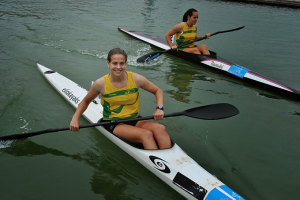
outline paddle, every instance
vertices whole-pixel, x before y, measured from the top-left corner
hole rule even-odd
[[[168,50],[152,52],[145,55],[137,59],[137,62],[142,63],[147,62],[145,61],[150,61],[154,59],[162,54],[167,52],[172,51],[172,49],[168,49]],[[233,29],[221,31],[216,32],[211,34],[210,36],[213,36],[222,33],[230,32],[239,30],[244,28],[244,26],[243,26]],[[178,46],[178,48],[179,48],[185,45],[195,42],[200,41],[207,38],[206,36],[199,38],[189,42],[184,43]]]
[[[199,119],[210,120],[214,120],[226,118],[233,116],[238,114],[239,112],[237,108],[230,104],[224,103],[220,103],[218,104],[214,104],[198,107],[193,108],[179,112],[164,115],[164,117],[185,116]],[[0,142],[11,140],[25,139],[26,138],[42,134],[62,131],[69,130],[69,127],[65,127],[67,128],[49,129],[34,132],[17,134],[9,135],[0,137]],[[104,122],[95,123],[91,124],[81,125],[80,128],[86,128],[98,126],[102,126],[107,124],[120,123],[128,122],[132,121],[136,121],[152,119],[155,118],[152,116],[147,116],[145,117],[137,118],[120,120],[116,121]]]

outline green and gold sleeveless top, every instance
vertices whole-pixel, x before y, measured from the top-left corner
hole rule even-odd
[[[139,105],[140,97],[138,89],[133,78],[132,72],[126,72],[128,79],[126,87],[122,88],[118,88],[114,87],[109,78],[108,74],[104,76],[105,94],[101,96],[101,103],[103,107],[103,120],[114,120],[134,118],[138,117],[139,109]]]
[[[176,42],[178,46],[182,45],[182,44],[196,39],[196,34],[197,30],[195,25],[193,25],[193,27],[189,29],[185,21],[181,23],[183,25],[184,29],[182,33],[176,33]],[[182,46],[182,47],[179,48],[180,50],[184,48],[189,48],[197,46],[193,43]]]

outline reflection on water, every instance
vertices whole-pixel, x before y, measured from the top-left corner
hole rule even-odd
[[[281,99],[284,97],[281,97],[281,96],[270,93],[268,93],[263,91],[259,92],[258,90],[257,95],[259,96],[268,98],[273,99]]]
[[[157,10],[154,3],[156,1],[152,0],[144,0],[145,5],[143,9],[141,9],[141,15],[144,16],[144,20],[147,25],[148,28],[150,27],[154,27],[155,25],[155,21],[152,15],[152,12],[155,12]],[[148,29],[150,31],[149,33],[152,33],[151,28],[150,30]]]
[[[293,115],[300,116],[300,112],[295,111],[293,114]]]
[[[134,182],[138,182],[134,178],[129,176],[122,168],[115,165],[111,160],[111,158],[97,155],[97,152],[87,151],[82,154],[68,154],[62,151],[55,149],[46,147],[33,142],[29,140],[24,140],[18,142],[7,148],[1,149],[1,152],[6,153],[12,155],[16,157],[28,157],[45,155],[49,154],[55,156],[63,157],[80,162],[82,162],[86,164],[94,169],[94,173],[90,179],[91,188],[94,193],[103,195],[105,199],[137,199],[133,194],[129,194],[125,191],[128,189],[128,179]],[[112,192],[116,190],[116,187],[118,192]],[[126,176],[126,180],[122,178]]]
[[[176,88],[176,90],[167,90],[166,93],[170,94],[175,100],[186,103],[189,103],[191,99],[189,98],[191,94],[192,90],[192,83],[196,80],[215,82],[215,80],[214,79],[207,76],[198,68],[200,67],[188,66],[182,66],[184,65],[179,66],[175,64],[170,66],[170,71],[166,73],[166,79],[170,84]]]

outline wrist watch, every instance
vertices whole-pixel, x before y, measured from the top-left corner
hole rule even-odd
[[[158,105],[156,108],[156,109],[163,110],[164,110],[164,107],[162,105]]]

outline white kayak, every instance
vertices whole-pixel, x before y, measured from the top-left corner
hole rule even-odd
[[[98,126],[97,129],[110,140],[127,153],[171,187],[187,199],[212,200],[222,200],[226,199],[237,200],[242,200],[243,198],[203,168],[190,157],[175,143],[173,145],[170,149],[156,150],[145,150],[131,145],[125,142],[106,130],[102,126]],[[37,64],[38,69],[40,70],[42,74],[57,91],[71,104],[76,108],[88,91],[79,85],[69,79],[54,71],[39,64]],[[86,119],[92,123],[97,123],[102,117],[102,111],[103,109],[100,103],[100,99],[97,97],[89,106],[83,114]]]
[[[204,55],[192,54],[182,51],[169,51],[169,53],[173,55],[195,63],[202,67],[206,67],[207,68],[226,75],[226,74],[232,77],[257,86],[260,88],[264,88],[282,95],[294,98],[295,99],[300,99],[300,92],[287,86],[270,79],[255,72],[254,71],[241,66],[222,58],[212,51],[210,56]],[[134,38],[142,41],[162,50],[169,50],[170,48],[166,41],[157,37],[144,35],[137,32],[131,31],[126,30],[122,28],[119,28],[120,31]]]

